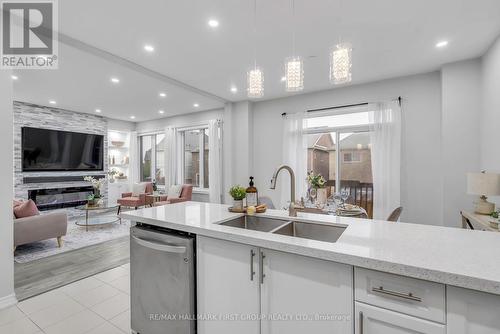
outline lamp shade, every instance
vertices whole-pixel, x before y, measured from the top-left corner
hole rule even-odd
[[[500,174],[490,173],[467,173],[467,190],[468,194],[475,195],[495,196],[500,195]]]

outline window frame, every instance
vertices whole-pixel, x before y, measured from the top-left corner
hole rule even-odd
[[[139,166],[140,182],[157,182],[156,178],[157,160],[157,136],[164,134],[160,132],[155,133],[146,133],[138,135],[140,160],[139,162]],[[142,145],[144,137],[150,137],[151,143],[151,164],[150,169],[151,181],[143,180],[143,145]],[[165,189],[165,184],[157,184],[158,188]],[[167,172],[164,170],[164,174]],[[163,167],[166,168],[166,166]]]
[[[210,187],[204,188],[205,174],[205,170],[204,166],[205,162],[205,137],[204,132],[209,128],[208,124],[186,127],[178,129],[178,147],[182,158],[180,164],[180,178],[184,184],[185,178],[185,135],[187,131],[199,130],[198,140],[198,144],[200,149],[199,158],[199,180],[198,184],[201,186],[195,187],[193,184],[193,191],[199,193],[208,193]],[[206,143],[208,146],[208,141]]]
[[[350,107],[334,110],[328,110],[315,113],[309,117],[305,117],[303,125],[303,131],[304,135],[318,134],[335,133],[335,141],[336,145],[335,156],[335,179],[336,189],[340,189],[341,183],[341,161],[343,160],[343,156],[341,156],[340,139],[341,134],[350,133],[370,133],[370,124],[347,126],[331,127],[327,126],[319,127],[315,127],[307,128],[307,120],[309,119],[328,116],[337,115],[351,114],[365,112],[369,112],[373,110],[373,106],[369,104],[369,105],[361,107],[358,106],[354,107]]]

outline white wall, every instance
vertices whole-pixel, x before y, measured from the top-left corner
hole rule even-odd
[[[443,221],[445,226],[456,226],[460,219],[460,209],[472,209],[473,196],[467,195],[466,178],[467,172],[476,172],[480,170],[480,154],[479,150],[480,142],[481,88],[481,59],[477,59],[445,65],[442,69],[442,124],[443,196]]]
[[[483,112],[481,120],[481,137],[480,141],[481,163],[480,168],[493,172],[500,172],[500,152],[499,148],[500,142],[500,38],[493,45],[483,58],[482,69],[482,82],[483,92],[482,96],[483,102]],[[491,198],[500,207],[500,197]]]
[[[108,118],[107,121],[108,126],[108,130],[127,131],[125,132],[135,131],[136,125],[136,123],[127,121],[112,119]]]
[[[193,126],[202,124],[206,124],[209,120],[214,119],[223,119],[224,113],[224,109],[215,109],[217,110],[212,110],[189,114],[163,118],[155,120],[137,123],[136,128],[139,134],[143,133],[156,132],[163,132],[167,126],[182,127]]]
[[[1,272],[0,277],[0,308],[8,306],[16,302],[14,294],[13,253],[13,222],[12,209],[13,187],[13,120],[12,81],[10,77],[11,71],[2,70],[0,73],[0,111],[2,115],[2,121],[0,124],[0,132],[2,136],[0,143],[0,152],[3,160],[0,166],[0,183],[4,189],[0,194],[0,268]]]
[[[404,209],[402,221],[439,225],[443,225],[443,197],[441,169],[441,81],[439,72],[425,74],[342,88],[279,99],[254,103],[253,110],[253,125],[254,129],[253,144],[254,151],[252,172],[255,176],[260,195],[269,196],[278,204],[281,190],[269,190],[269,181],[275,168],[282,163],[282,112],[293,113],[310,109],[363,102],[374,102],[403,97],[402,166],[401,176],[402,186],[401,202]]]

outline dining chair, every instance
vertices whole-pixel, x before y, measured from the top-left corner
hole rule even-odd
[[[396,222],[398,221],[401,214],[403,210],[403,207],[398,207],[391,213],[387,219],[387,221]]]

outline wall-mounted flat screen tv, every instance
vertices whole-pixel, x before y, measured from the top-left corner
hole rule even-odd
[[[104,135],[82,133],[27,127],[22,127],[22,170],[28,172],[53,171],[103,171]]]

